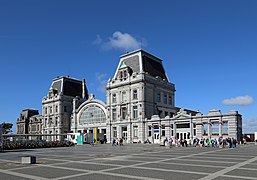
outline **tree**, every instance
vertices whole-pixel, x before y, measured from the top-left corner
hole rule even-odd
[[[7,134],[12,132],[12,130],[11,130],[13,126],[13,124],[11,123],[5,123],[5,122],[1,124],[0,125],[2,128],[3,134]]]

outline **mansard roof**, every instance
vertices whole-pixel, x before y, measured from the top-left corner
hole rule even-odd
[[[120,56],[120,61],[114,77],[114,79],[117,78],[118,72],[124,65],[124,64],[132,69],[133,73],[138,73],[147,72],[150,76],[157,77],[157,76],[168,81],[169,81],[163,66],[162,61],[161,59],[145,51],[140,49],[129,53],[123,54],[125,55]]]
[[[72,78],[68,76],[62,76],[54,79],[49,90],[54,92],[54,94],[63,94],[63,95],[75,97],[78,96],[83,98],[83,90],[84,88],[85,98],[88,98],[88,93],[87,88],[85,82],[85,80],[80,80],[73,78]]]

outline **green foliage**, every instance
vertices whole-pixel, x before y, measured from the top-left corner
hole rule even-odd
[[[5,123],[5,122],[1,124],[0,125],[1,126],[3,130],[3,134],[7,134],[12,132],[12,130],[11,130],[13,126],[13,124],[11,123]]]

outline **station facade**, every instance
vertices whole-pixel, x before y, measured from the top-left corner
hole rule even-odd
[[[106,103],[96,99],[91,94],[88,99],[82,102],[81,99],[73,98],[73,111],[71,117],[71,132],[78,133],[93,133],[94,130],[105,135],[108,143],[114,138],[123,138],[125,142],[130,143],[149,141],[153,143],[159,143],[165,138],[171,138],[180,140],[184,139],[188,140],[208,138],[210,139],[226,138],[228,137],[240,140],[242,135],[242,116],[236,111],[231,111],[226,114],[222,114],[220,110],[211,110],[208,114],[204,115],[200,112],[179,108],[175,106],[175,85],[170,82],[162,64],[162,60],[142,50],[138,50],[121,56],[113,78],[109,79],[106,88]]]
[[[168,77],[165,70],[161,59],[142,50],[138,50],[121,56],[113,77],[108,80],[106,88],[106,102],[95,99],[94,95],[88,93],[85,81],[72,78],[68,76],[63,76],[54,78],[47,94],[42,100],[42,115],[38,115],[38,110],[24,110],[17,122],[17,134],[39,134],[40,130],[42,135],[50,135],[42,138],[50,141],[63,140],[62,134],[72,133],[93,134],[93,138],[97,140],[97,134],[101,133],[109,143],[113,138],[123,138],[126,143],[136,143],[148,141],[152,143],[160,143],[166,138],[171,138],[179,140],[192,140],[196,138],[200,139],[225,138],[229,137],[240,140],[242,136],[242,116],[236,111],[230,111],[224,115],[220,110],[211,110],[205,115],[200,112],[181,108],[175,106],[175,86]],[[32,116],[30,122],[27,114],[31,111],[35,112]]]

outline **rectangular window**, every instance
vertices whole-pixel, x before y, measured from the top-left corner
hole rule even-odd
[[[50,105],[49,109],[50,107],[50,114],[52,114],[53,113],[52,108]]]
[[[168,104],[171,105],[172,105],[172,99],[171,95],[169,95],[168,100]]]
[[[184,123],[182,124],[178,124],[175,126],[179,129],[180,128],[190,128],[190,123]]]
[[[112,117],[113,121],[116,121],[117,117],[117,114],[116,109],[112,109]]]
[[[116,137],[117,137],[117,127],[113,127],[113,136]]]
[[[122,107],[121,112],[122,117],[121,117],[123,120],[126,119],[127,113],[127,108],[126,107]]]
[[[137,92],[137,90],[134,90],[133,93],[133,98],[134,100],[138,99]]]
[[[165,136],[165,125],[162,125],[162,134],[161,132],[162,136]]]
[[[209,124],[207,123],[206,122],[203,126],[203,131],[204,129],[203,135],[208,135],[208,128]]]
[[[164,94],[164,104],[167,104],[167,94]]]
[[[58,113],[58,106],[56,104],[56,107],[55,112]]]
[[[64,106],[64,112],[67,112],[67,108],[68,107]]]
[[[138,126],[134,126],[133,129],[133,133],[134,137],[138,137]]]
[[[157,94],[157,99],[156,100],[157,102],[161,102],[161,93],[159,91]]]
[[[152,132],[152,130],[151,126],[148,126],[148,136],[151,136]]]
[[[193,123],[193,136],[196,136],[196,123]]]
[[[138,106],[133,106],[133,117],[134,119],[138,118]]]
[[[174,124],[170,124],[171,134],[171,136],[174,136]]]
[[[223,124],[222,128],[223,126],[223,135],[228,135],[228,121],[225,121],[221,124]]]
[[[212,131],[212,135],[219,135],[219,122],[217,121],[213,122],[212,121],[212,126],[211,127]]]
[[[47,114],[47,107],[45,107],[45,114]]]
[[[122,102],[126,102],[127,101],[126,92],[122,92]]]
[[[116,95],[117,94],[113,94],[112,97],[112,103],[116,103],[117,102]]]

